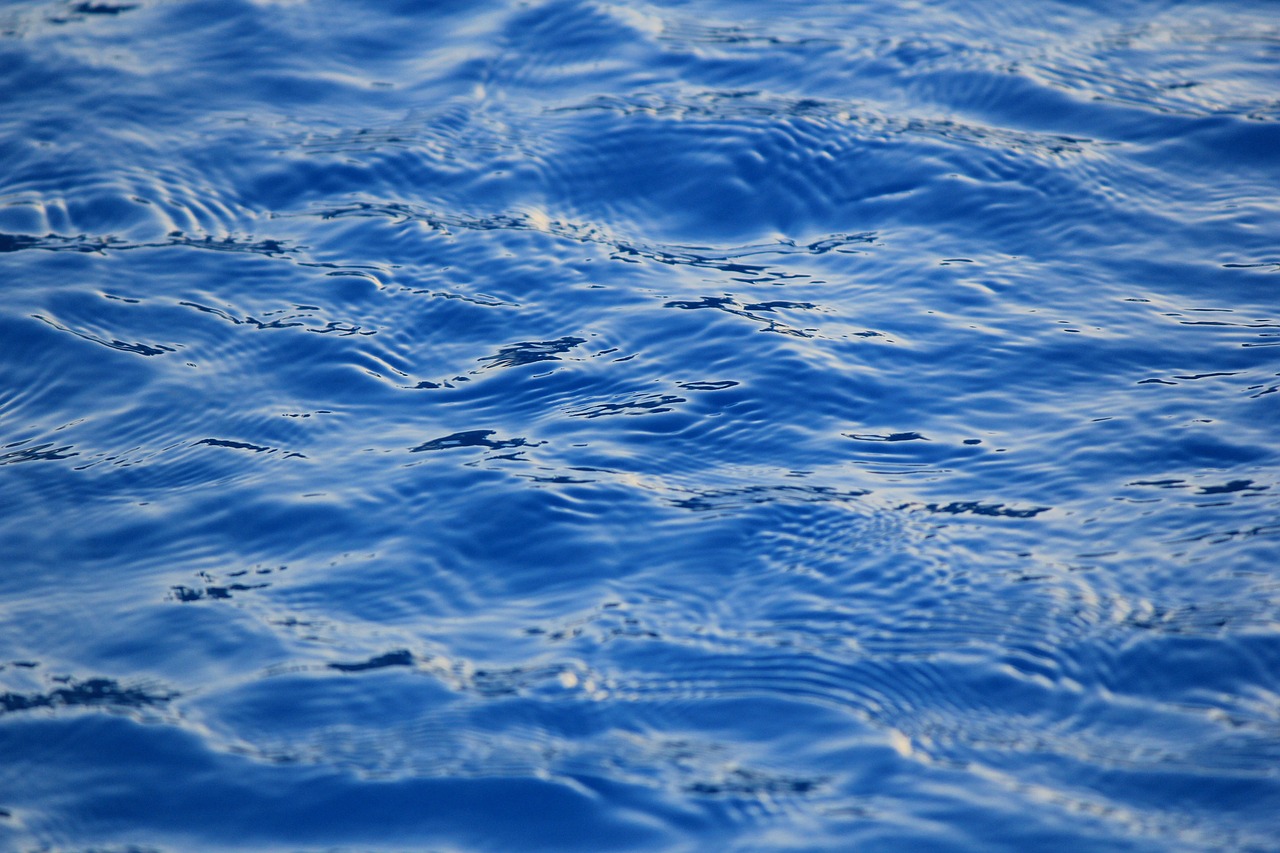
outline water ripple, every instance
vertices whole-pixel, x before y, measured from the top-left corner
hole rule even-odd
[[[3,182],[0,186],[0,554],[0,848],[57,849],[272,849],[1271,850],[1280,738],[1276,306],[1277,27],[1261,3],[899,4],[704,0],[636,7],[586,0],[366,4],[32,0],[0,10]]]

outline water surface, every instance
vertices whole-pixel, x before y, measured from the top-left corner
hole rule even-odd
[[[978,3],[664,2],[94,2],[9,2],[0,11],[0,614],[0,848],[19,850],[602,850],[1280,851],[1280,298],[1280,24],[1269,2]]]

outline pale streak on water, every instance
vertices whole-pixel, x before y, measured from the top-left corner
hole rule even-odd
[[[0,848],[18,850],[477,850],[1260,851],[1280,849],[1280,463],[1280,247],[1280,23],[1269,3],[594,3],[92,2],[8,2],[0,16]]]

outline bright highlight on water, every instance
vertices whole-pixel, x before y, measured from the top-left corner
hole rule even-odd
[[[0,10],[0,851],[1274,851],[1280,848],[1280,22],[1272,3],[681,2],[18,1]]]

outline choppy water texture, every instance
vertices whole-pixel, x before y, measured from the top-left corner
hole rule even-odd
[[[418,2],[7,2],[0,15],[0,848],[19,850],[618,850],[1117,851],[1280,850],[1280,19],[1272,2],[910,3],[697,0],[615,5],[590,1]]]

